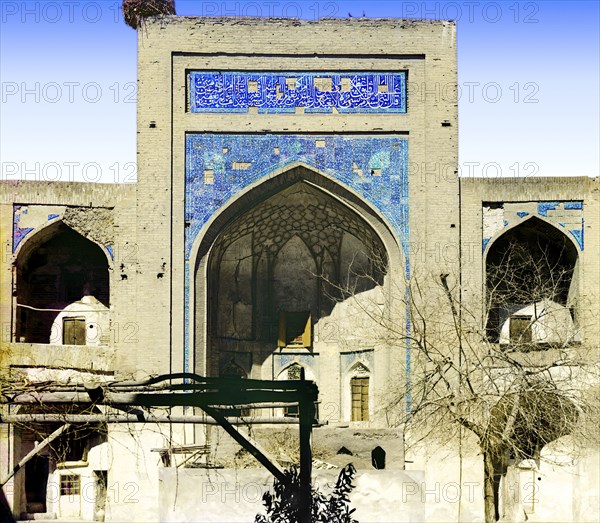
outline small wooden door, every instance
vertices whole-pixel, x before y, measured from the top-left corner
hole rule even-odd
[[[355,377],[351,379],[351,393],[352,415],[352,421],[369,421],[369,377]]]
[[[63,345],[86,345],[86,324],[85,319],[79,318],[63,318]]]
[[[531,332],[531,316],[513,316],[510,318],[509,329],[510,343],[531,343],[532,339]]]

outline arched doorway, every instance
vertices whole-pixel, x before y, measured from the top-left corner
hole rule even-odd
[[[505,232],[492,243],[486,257],[486,281],[488,316],[487,325],[488,337],[492,341],[519,346],[521,350],[529,350],[555,344],[565,344],[576,338],[578,281],[578,251],[573,241],[557,228],[542,219],[534,217]]]
[[[280,370],[268,361],[274,351],[285,348],[310,355],[323,342],[322,321],[331,316],[336,304],[349,297],[381,287],[389,270],[389,245],[395,245],[394,257],[399,258],[399,250],[393,236],[382,221],[355,195],[338,184],[305,168],[296,168],[255,188],[255,194],[232,205],[236,210],[218,218],[199,246],[194,272],[195,302],[195,342],[196,370],[218,376],[232,357],[250,370],[253,378],[274,379]]]
[[[17,311],[16,316],[16,341],[32,343],[50,343],[52,324],[61,310],[86,296],[93,296],[105,307],[109,307],[109,269],[107,257],[99,246],[59,221],[45,228],[27,240],[19,251],[16,262]]]
[[[506,394],[491,409],[490,423],[487,429],[488,433],[496,442],[496,446],[492,446],[488,449],[494,462],[494,492],[497,520],[502,516],[511,521],[522,521],[525,513],[534,513],[537,490],[535,476],[541,465],[542,450],[552,442],[575,433],[581,412],[567,392],[534,386],[529,390]],[[569,454],[562,454],[555,464],[561,461],[563,466]]]

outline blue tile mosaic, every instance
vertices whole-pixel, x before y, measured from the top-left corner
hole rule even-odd
[[[189,372],[190,368],[189,364],[190,360],[190,327],[189,325],[190,319],[190,267],[189,260],[186,259],[184,269],[184,343],[184,372]]]
[[[185,245],[186,260],[190,259],[192,246],[204,224],[237,193],[249,185],[267,177],[272,172],[301,162],[322,172],[361,195],[384,215],[401,240],[404,251],[408,255],[409,249],[408,155],[408,139],[402,136],[356,135],[278,135],[274,134],[254,135],[243,134],[232,135],[196,133],[186,135],[186,189],[185,216],[186,220]],[[185,356],[184,365],[187,371],[189,358],[189,303],[191,270],[188,260],[185,270]],[[407,256],[406,274],[411,275]]]
[[[294,113],[297,108],[303,108],[305,113],[332,113],[334,109],[340,113],[406,113],[406,72],[349,72],[345,73],[323,72],[216,72],[194,71],[189,74],[190,90],[190,111],[194,113],[219,112],[236,113],[247,113],[250,107],[256,107],[259,113]]]
[[[485,252],[487,246],[491,239],[492,238],[484,238],[482,241],[482,252]]]
[[[26,235],[33,231],[33,227],[19,227],[20,217],[18,211],[21,210],[22,205],[13,205],[13,233],[12,252],[15,253],[19,245]],[[28,210],[24,208],[21,212],[24,214],[26,214]]]
[[[186,139],[186,195],[185,214],[187,222],[186,233],[186,257],[189,258],[192,245],[204,223],[221,207],[239,191],[274,171],[297,162],[302,162],[338,180],[344,185],[353,189],[376,207],[388,220],[403,242],[408,242],[408,140],[402,136],[326,135],[245,135],[189,134]],[[210,183],[205,183],[205,171],[211,172]],[[371,175],[377,170],[377,176]]]
[[[583,224],[583,219],[582,222],[582,229],[580,230],[569,230],[569,232],[573,235],[582,251],[584,250],[584,245]]]
[[[17,251],[18,246],[25,236],[31,232],[34,229],[30,227],[23,228],[19,228],[16,223],[13,232],[13,253]]]
[[[547,217],[547,212],[550,210],[555,210],[560,204],[560,202],[538,202],[538,214],[542,216]]]
[[[557,201],[553,202],[538,202],[538,213],[542,216],[547,217],[550,210],[559,211],[559,212],[570,211],[567,215],[577,217],[582,216],[583,206],[583,201]],[[581,228],[577,228],[569,229],[569,231],[574,237],[582,251],[584,250],[584,236],[583,217],[581,217]],[[563,223],[560,223],[560,225],[567,226]]]
[[[582,210],[583,208],[583,202],[581,201],[572,201],[568,202],[564,202],[563,206],[565,210]]]
[[[552,201],[550,202],[537,202],[537,213],[547,219],[551,222],[564,228],[571,227],[581,221],[581,227],[572,228],[568,229],[577,242],[581,250],[584,251],[584,232],[582,212],[583,210],[583,201]],[[492,237],[483,238],[482,245],[482,251],[484,253]],[[530,215],[530,212],[522,211],[517,211],[516,214],[520,219]],[[511,220],[503,219],[503,227],[507,227],[511,224]],[[568,217],[570,222],[554,221],[559,219],[558,216],[562,216],[561,221]],[[548,211],[556,211],[556,214],[548,216]],[[496,234],[501,232],[497,230]]]

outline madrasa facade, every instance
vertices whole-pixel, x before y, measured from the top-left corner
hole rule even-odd
[[[293,380],[303,376],[319,385],[318,424],[313,433],[314,475],[325,485],[345,458],[359,469],[353,496],[358,521],[477,521],[483,519],[483,467],[474,441],[409,445],[405,427],[390,420],[390,402],[409,403],[397,385],[406,382],[417,359],[412,350],[409,283],[416,278],[434,281],[444,273],[496,344],[507,344],[531,322],[535,302],[493,314],[485,308],[489,273],[512,242],[539,246],[569,278],[552,301],[554,328],[529,334],[543,354],[559,334],[598,358],[600,294],[600,186],[596,177],[469,178],[459,176],[456,29],[450,21],[390,19],[321,20],[164,17],[147,20],[138,32],[137,183],[120,185],[52,182],[0,181],[2,376],[7,383],[109,383],[180,373],[262,380]],[[85,430],[65,430],[49,445],[44,441],[62,425],[57,417],[26,422],[20,417],[49,411],[37,403],[1,406],[0,471],[5,499],[16,517],[119,521],[250,521],[261,509],[261,495],[270,478],[267,471],[244,461],[239,449],[218,426],[195,423],[85,423]],[[517,504],[531,521],[595,521],[598,517],[598,449],[590,447],[561,467],[534,460],[521,466]],[[255,425],[241,428],[284,464],[291,459],[294,425]],[[294,407],[276,407],[259,415],[266,419],[296,417]],[[83,407],[73,404],[68,412],[103,416],[105,406]],[[235,414],[250,419],[258,413],[246,408]],[[433,312],[452,321],[451,313],[442,308]],[[194,415],[195,409],[183,408],[180,415]]]

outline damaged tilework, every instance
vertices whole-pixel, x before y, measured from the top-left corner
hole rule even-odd
[[[200,72],[196,71],[189,74],[190,109],[192,113],[220,112],[231,113],[247,113],[252,108],[256,108],[258,113],[294,113],[301,108],[304,113],[406,113],[406,72],[359,72],[337,73],[321,72],[317,73],[299,72],[272,73],[258,72]]]
[[[343,373],[347,372],[356,363],[364,365],[368,370],[373,371],[374,367],[374,353],[372,349],[349,352],[340,354],[340,371]]]
[[[25,237],[35,229],[61,216],[64,212],[66,207],[58,205],[13,205],[13,254]]]
[[[377,208],[385,216],[406,246],[408,241],[408,206],[407,139],[399,136],[279,135],[240,135],[188,134],[186,141],[186,258],[190,256],[192,245],[202,227],[216,211],[238,192],[250,184],[287,165],[302,162],[328,175],[354,190]],[[239,161],[249,164],[245,170],[234,169],[233,165]],[[208,170],[214,173],[210,184],[206,184],[204,172]],[[319,146],[319,142],[325,142],[325,147]]]
[[[109,254],[114,261],[113,217],[111,208],[98,208],[58,205],[46,205],[37,204],[33,205],[13,205],[13,254],[26,236],[36,229],[58,219],[62,220],[63,223],[85,237],[95,242]]]
[[[300,162],[313,167],[357,192],[384,215],[401,240],[405,254],[409,251],[408,140],[401,136],[349,135],[254,135],[188,134],[186,138],[185,221],[185,246],[184,367],[189,369],[189,318],[190,288],[193,271],[189,264],[192,247],[201,229],[217,210],[244,188],[275,171]],[[406,255],[406,275],[410,275],[409,260]],[[211,172],[208,184],[206,171]]]
[[[32,227],[22,227],[20,223],[21,215],[22,213],[26,214],[28,209],[22,209],[20,205],[13,205],[13,238],[12,253],[16,252],[18,246],[26,235],[30,233],[34,228]]]
[[[273,353],[274,376],[278,376],[285,368],[294,363],[296,363],[311,371],[315,379],[318,379],[319,375],[319,363],[318,354],[297,354]]]
[[[484,252],[492,238],[505,228],[519,223],[531,216],[540,216],[572,236],[577,242],[581,250],[584,251],[584,232],[583,201],[542,201],[540,202],[498,203],[484,204],[482,212],[483,220],[483,228],[482,251]]]

